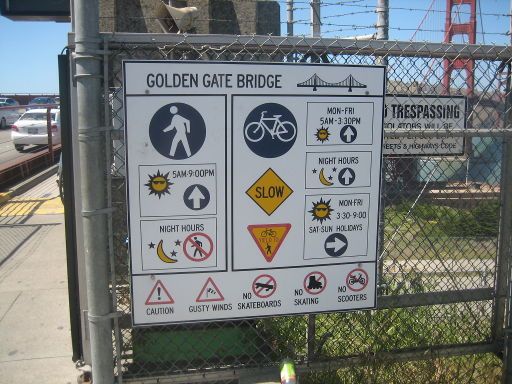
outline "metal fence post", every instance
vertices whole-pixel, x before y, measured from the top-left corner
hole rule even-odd
[[[384,272],[384,239],[385,219],[384,215],[385,203],[385,185],[386,163],[384,159],[382,161],[381,184],[381,192],[379,218],[379,225],[378,258],[378,262],[377,266],[378,270],[377,276],[379,293],[382,294],[382,290],[385,289],[385,283],[382,279]],[[388,0],[378,0],[376,9],[377,17],[377,34],[376,36],[378,40],[388,40],[389,22],[389,5]],[[388,66],[388,61],[387,57],[377,57],[376,63],[382,65]],[[387,76],[387,67],[386,69],[386,78]]]
[[[106,205],[105,145],[104,130],[101,126],[101,62],[99,30],[99,0],[75,0],[76,51],[75,55],[76,67],[79,145],[82,168],[81,177],[83,230],[85,254],[86,280],[88,299],[88,322],[90,334],[92,369],[94,384],[112,384],[114,379],[113,368],[112,327],[111,303],[109,287],[108,236],[107,214],[111,211]]]
[[[501,205],[500,240],[498,252],[498,272],[496,286],[497,294],[495,328],[495,337],[497,341],[504,336],[504,374],[503,381],[506,383],[512,383],[512,304],[512,292],[511,269],[512,263],[510,263],[511,254],[512,226],[512,137],[506,134],[503,144],[502,182]],[[507,114],[506,127],[509,128],[512,121],[512,95],[510,91],[511,83],[511,63],[508,64],[507,88]],[[505,312],[506,314],[506,319],[505,330],[502,329]]]
[[[321,37],[321,16],[320,18],[321,7],[320,0],[311,0],[311,21],[312,25],[311,30],[313,38],[314,37]]]
[[[53,164],[54,160],[53,146],[52,135],[52,126],[51,111],[51,107],[48,107],[46,111],[47,125],[48,148],[49,158],[49,164]]]
[[[388,40],[389,36],[388,37],[389,27],[389,0],[377,0],[377,6],[376,10],[377,16],[377,40]]]
[[[294,15],[294,11],[293,6],[294,8],[293,0],[288,0],[286,1],[287,11],[287,36],[293,36],[293,31]]]

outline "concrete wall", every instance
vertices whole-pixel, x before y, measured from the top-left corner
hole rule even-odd
[[[189,33],[208,34],[239,34],[280,35],[280,21],[279,4],[275,1],[202,0],[172,0],[171,5],[176,7],[191,6],[197,7],[199,12],[196,30]],[[158,19],[168,26],[171,33],[176,32],[168,15],[160,0],[100,0],[100,30],[106,32],[160,33],[164,31],[157,21]]]

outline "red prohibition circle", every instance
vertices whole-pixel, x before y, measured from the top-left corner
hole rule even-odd
[[[209,258],[213,252],[213,242],[211,238],[207,234],[200,232],[196,232],[191,234],[187,237],[183,243],[183,251],[186,257],[190,260],[196,262],[200,262],[205,260]],[[193,239],[191,239],[195,236],[201,236],[206,238],[210,246],[210,251],[206,252],[203,247],[196,244],[195,245],[201,255],[205,256],[201,258],[195,258],[187,253],[186,245],[190,242],[193,244],[195,243]]]
[[[307,274],[304,280],[303,284],[304,288],[309,294],[313,295],[317,295],[323,292],[325,289],[327,285],[327,281],[326,277],[323,273],[318,271],[314,271]],[[324,282],[322,287],[317,291],[311,291],[309,290],[312,289],[307,287],[307,282],[310,276],[314,275],[318,274],[323,281]]]
[[[364,270],[360,268],[356,268],[348,273],[346,279],[346,284],[347,286],[351,291],[358,292],[362,290],[367,286],[369,278],[367,272]],[[364,283],[357,281],[355,282],[359,282],[362,286],[361,288],[354,288],[353,289],[352,284],[356,284],[353,281],[351,285],[350,283],[351,279],[350,278],[354,272],[360,272],[365,275],[364,276]],[[359,279],[362,277],[360,275]]]
[[[252,289],[255,295],[260,298],[264,299],[269,297],[273,295],[277,288],[277,283],[274,277],[267,274],[263,274],[255,278],[252,284]],[[265,285],[274,284],[271,288],[265,286]],[[260,282],[258,280],[262,278],[266,278]],[[267,294],[262,293],[263,290],[265,290]]]

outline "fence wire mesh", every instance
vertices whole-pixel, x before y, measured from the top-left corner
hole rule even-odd
[[[299,363],[303,383],[350,383],[363,382],[392,383],[427,382],[446,383],[457,382],[482,383],[499,382],[502,362],[496,355],[503,339],[505,273],[499,242],[511,234],[499,234],[502,198],[506,194],[502,161],[505,140],[509,131],[510,65],[505,47],[480,48],[462,52],[453,46],[445,46],[446,56],[435,47],[427,44],[353,43],[300,39],[284,44],[282,40],[223,37],[221,42],[212,37],[203,41],[186,36],[149,38],[137,42],[105,34],[105,46],[108,50],[105,78],[109,89],[108,99],[114,133],[112,143],[112,164],[108,172],[112,182],[114,269],[113,291],[117,298],[117,310],[124,314],[119,323],[121,337],[117,340],[118,376],[129,381],[159,377],[176,378],[176,382],[194,382],[191,375],[201,373],[203,382],[238,382],[222,373],[254,368],[274,367],[286,356]],[[466,130],[454,133],[465,139],[463,154],[446,156],[433,155],[387,154],[383,162],[383,177],[378,309],[372,311],[294,316],[249,320],[132,328],[130,317],[130,281],[126,213],[123,128],[124,113],[121,62],[128,59],[317,62],[345,64],[387,64],[387,93],[416,97],[440,98],[447,95],[467,96]],[[405,143],[416,143],[420,135],[422,143],[447,143],[451,134],[442,128],[428,132],[388,126],[384,135]],[[469,89],[465,72],[453,72],[449,87],[442,86],[446,64],[456,59],[474,62],[474,87]]]

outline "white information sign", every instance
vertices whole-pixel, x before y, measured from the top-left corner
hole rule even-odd
[[[410,131],[413,135],[415,130],[420,131],[437,131],[440,137],[385,137],[383,151],[385,155],[462,155],[464,151],[464,137],[442,137],[442,132],[466,129],[466,98],[462,96],[430,96],[426,95],[416,96],[408,96],[386,95],[385,120],[384,126],[386,131]]]
[[[385,75],[384,67],[301,64],[223,63],[217,62],[125,61],[124,80],[129,231],[132,280],[132,315],[134,326],[375,308],[376,303],[376,271]]]

